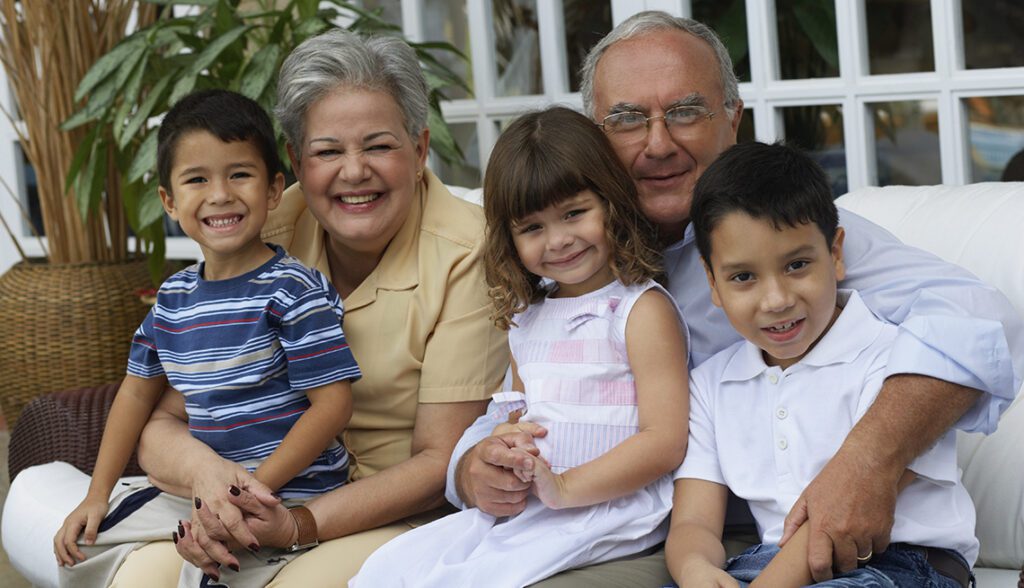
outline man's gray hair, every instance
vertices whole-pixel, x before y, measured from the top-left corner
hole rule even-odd
[[[362,36],[343,29],[336,28],[306,40],[293,50],[282,64],[278,82],[275,113],[285,135],[299,156],[305,137],[305,115],[314,103],[329,93],[341,87],[385,92],[393,98],[403,114],[405,129],[415,141],[427,124],[428,108],[428,88],[414,50],[399,38],[380,36]]]
[[[679,30],[692,35],[706,42],[715,54],[723,87],[724,106],[731,118],[740,103],[737,78],[733,70],[732,62],[727,50],[715,32],[706,25],[691,19],[673,16],[661,11],[645,11],[636,14],[622,22],[598,42],[588,53],[581,68],[581,88],[584,110],[592,119],[597,120],[599,114],[594,111],[594,78],[598,62],[608,48],[618,42],[637,37],[647,33],[663,30]]]

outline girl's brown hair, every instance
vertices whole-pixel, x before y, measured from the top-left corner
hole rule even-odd
[[[589,189],[602,201],[606,210],[606,234],[611,250],[610,266],[617,279],[628,285],[662,277],[661,258],[653,243],[654,230],[640,210],[635,185],[617,157],[605,134],[587,117],[565,107],[552,107],[519,117],[501,134],[491,154],[484,180],[484,207],[487,224],[485,252],[485,274],[494,307],[492,319],[499,328],[506,330],[513,324],[512,317],[546,295],[539,276],[531,273],[522,264],[513,241],[512,226],[515,221]]]

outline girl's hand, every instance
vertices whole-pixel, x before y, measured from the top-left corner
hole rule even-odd
[[[54,551],[59,566],[72,566],[76,563],[85,560],[85,556],[78,547],[77,540],[84,528],[83,542],[88,545],[94,544],[98,531],[98,527],[108,511],[108,502],[106,498],[89,494],[68,516],[54,538]]]
[[[532,459],[533,465],[533,482],[532,491],[548,508],[557,509],[565,508],[568,504],[568,493],[563,475],[552,473],[549,465],[545,460],[536,457]]]

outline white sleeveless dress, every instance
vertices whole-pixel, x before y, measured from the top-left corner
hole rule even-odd
[[[560,571],[637,553],[665,540],[672,499],[671,473],[631,495],[587,507],[551,510],[531,495],[524,512],[510,518],[496,518],[475,508],[456,513],[398,536],[371,555],[349,587],[412,586],[420,587],[461,586],[519,587],[537,582]],[[513,410],[525,409],[523,420],[539,423],[549,430],[547,436],[535,441],[556,474],[595,459],[638,431],[638,412],[635,386],[626,355],[625,326],[630,310],[642,293],[653,288],[670,295],[654,282],[629,287],[615,281],[600,289],[576,298],[547,298],[518,315],[508,340],[527,394],[505,392],[494,396],[504,406],[495,425]]]

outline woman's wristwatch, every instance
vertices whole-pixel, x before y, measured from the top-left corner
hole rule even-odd
[[[304,506],[295,506],[288,510],[296,524],[297,530],[297,538],[295,543],[286,549],[290,552],[295,552],[315,547],[319,544],[317,525],[314,517],[311,512]]]

